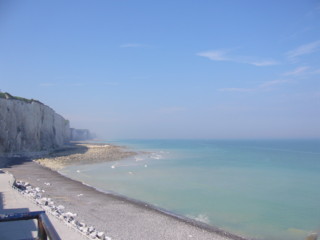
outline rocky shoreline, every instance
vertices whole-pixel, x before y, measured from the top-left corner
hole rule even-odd
[[[77,213],[73,213],[66,211],[64,205],[55,205],[55,202],[50,198],[43,196],[44,190],[40,189],[39,187],[35,187],[31,186],[28,182],[19,181],[15,181],[12,187],[20,192],[24,196],[30,199],[36,203],[40,207],[48,213],[56,217],[65,224],[79,232],[90,239],[107,240],[111,240],[111,238],[105,235],[105,233],[97,230],[94,226],[89,226],[85,223],[77,220]],[[50,183],[45,183],[45,185],[50,186]]]
[[[76,143],[70,146],[60,149],[53,152],[44,157],[34,159],[38,163],[53,170],[58,170],[70,165],[90,164],[103,162],[110,161],[115,161],[134,156],[141,153],[134,152],[129,150],[125,147],[117,146],[108,144],[86,143]]]

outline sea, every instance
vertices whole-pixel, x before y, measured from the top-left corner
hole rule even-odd
[[[145,202],[174,213],[206,223],[238,235],[253,239],[266,240],[302,240],[312,232],[320,232],[320,140],[198,140],[121,140],[105,141],[106,144],[125,146],[130,150],[144,152],[136,156],[124,160],[85,165],[76,165],[67,167],[61,170],[62,174],[106,192],[112,192]]]

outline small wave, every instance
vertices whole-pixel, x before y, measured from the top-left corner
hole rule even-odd
[[[139,157],[135,157],[135,161],[143,161],[144,159],[145,158]]]
[[[158,160],[161,159],[163,159],[163,156],[161,154],[153,153],[152,153],[150,157],[150,158]]]
[[[162,154],[169,154],[171,152],[165,151],[158,151]]]
[[[198,214],[197,216],[189,215],[186,216],[188,217],[204,223],[209,224],[210,224],[210,220],[208,216],[205,214]]]

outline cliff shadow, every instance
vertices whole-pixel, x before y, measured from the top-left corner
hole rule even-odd
[[[0,167],[5,168],[9,168],[14,167],[14,166],[23,164],[27,162],[31,162],[32,160],[31,158],[25,157],[2,157],[0,158],[1,164],[0,162]]]
[[[0,190],[0,213],[2,213],[2,211],[4,207],[3,201],[4,203],[3,198],[3,194]],[[4,174],[4,172],[0,170],[0,174]]]
[[[83,154],[87,152],[88,151],[88,147],[85,146],[80,144],[81,143],[69,143],[67,146],[60,148],[52,150],[50,153],[42,157],[48,158],[63,157],[68,156],[74,154]]]
[[[85,146],[77,143],[71,143],[63,147],[51,150],[50,151],[49,153],[43,154],[36,154],[35,152],[34,156],[27,156],[7,157],[0,157],[0,168],[12,168],[18,165],[22,165],[29,162],[42,158],[47,158],[66,157],[70,155],[77,154],[83,154],[87,152],[89,148]]]

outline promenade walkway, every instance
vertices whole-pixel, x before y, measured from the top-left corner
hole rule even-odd
[[[43,210],[30,200],[21,195],[18,191],[15,190],[11,187],[14,180],[13,176],[4,172],[0,170],[0,214],[17,213],[35,211],[39,211]],[[6,240],[29,239],[37,237],[37,230],[38,228],[36,220],[28,220],[26,221],[22,221],[6,222],[0,223],[0,240]],[[58,233],[61,239],[76,240],[87,239],[87,238],[64,224],[54,217],[48,214],[49,219]]]

